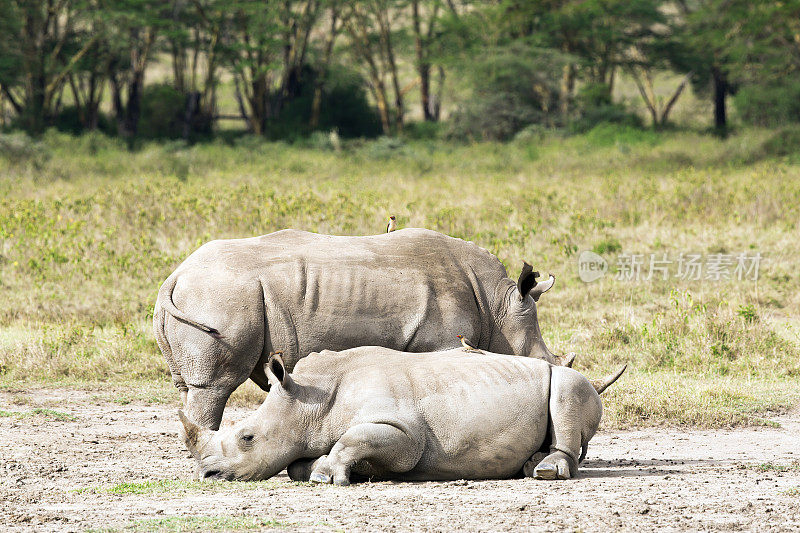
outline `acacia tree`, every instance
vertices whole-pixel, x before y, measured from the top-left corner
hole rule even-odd
[[[419,78],[420,90],[420,98],[423,116],[426,121],[438,121],[441,113],[441,100],[445,75],[444,68],[441,64],[437,65],[438,79],[438,90],[432,94],[431,85],[431,69],[433,65],[433,57],[438,46],[438,39],[441,35],[440,24],[444,6],[442,0],[431,0],[424,2],[417,0],[411,0],[412,21],[415,49],[415,64]],[[452,14],[457,16],[456,6],[450,1],[449,6]]]
[[[324,5],[322,0],[301,0],[276,3],[268,3],[252,0],[238,0],[233,2],[219,3],[216,14],[221,36],[221,45],[226,60],[233,71],[237,98],[242,116],[246,119],[250,131],[257,134],[265,133],[270,120],[279,116],[285,101],[297,94],[302,74],[302,66],[306,61],[313,30]]]
[[[709,0],[711,9],[721,17],[718,27],[706,38],[713,40],[712,45],[726,61],[722,66],[726,81],[741,91],[736,103],[744,120],[765,125],[772,125],[800,121],[800,0],[787,0],[780,2],[747,2],[743,0]]]
[[[110,0],[114,3],[103,4],[105,8],[97,12],[98,25],[102,28],[103,39],[102,44],[108,56],[107,69],[113,110],[116,119],[118,133],[131,144],[136,136],[139,123],[146,70],[157,50],[159,32],[172,23],[165,10],[169,6],[158,0]]]
[[[323,91],[327,78],[333,56],[334,44],[341,31],[343,24],[342,14],[344,3],[342,0],[329,0],[327,7],[327,21],[322,54],[322,62],[320,66],[320,71],[316,77],[315,82],[311,113],[309,124],[311,130],[317,129],[319,122],[322,104]]]
[[[361,62],[366,72],[370,91],[377,105],[384,134],[389,135],[403,130],[405,113],[404,92],[400,85],[396,56],[395,35],[397,21],[402,20],[402,14],[406,4],[401,0],[361,0],[347,4],[344,27],[349,37],[351,50],[356,59]]]
[[[99,35],[90,35],[82,30],[88,15],[88,3],[78,0],[4,0],[0,6],[3,13],[0,37],[0,84],[4,95],[14,109],[23,119],[24,126],[31,131],[40,132],[59,107],[65,82],[84,56],[96,45]]]
[[[674,20],[670,19],[667,24],[660,24],[650,37],[634,44],[627,52],[628,57],[624,68],[633,79],[651,117],[651,121],[654,128],[660,128],[667,124],[672,109],[691,80],[693,72],[689,71],[672,90],[667,99],[657,96],[655,87],[654,76],[655,71],[664,71],[669,69],[669,63],[668,58],[672,56],[676,44],[674,40]]]
[[[727,2],[715,0],[677,0],[676,5],[679,14],[674,25],[676,29],[674,39],[675,46],[669,52],[668,57],[673,68],[678,71],[690,73],[692,84],[696,92],[702,94],[710,91],[713,105],[714,128],[723,135],[727,128],[727,97],[734,94],[736,87],[729,77],[729,68],[731,61],[727,40],[730,29],[729,25],[731,20],[726,17]]]
[[[85,23],[85,35],[95,36],[96,42],[76,64],[74,69],[67,76],[68,84],[81,126],[86,129],[93,130],[98,128],[100,116],[100,107],[108,80],[108,66],[111,59],[106,37],[103,33],[105,29],[105,25],[101,19],[95,15],[88,18]],[[96,14],[100,7],[96,1],[91,0],[90,7]]]

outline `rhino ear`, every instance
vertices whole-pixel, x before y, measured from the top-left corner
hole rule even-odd
[[[539,275],[539,273],[534,271],[532,267],[527,262],[523,262],[523,267],[518,280],[517,284],[521,300],[526,296],[536,284],[536,279]]]
[[[291,383],[291,379],[280,354],[283,352],[276,352],[271,354],[265,366],[265,373],[271,385],[276,386],[280,385],[282,388],[287,389]]]

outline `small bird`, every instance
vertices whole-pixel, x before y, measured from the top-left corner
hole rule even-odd
[[[396,217],[393,215],[389,217],[389,221],[387,225],[386,232],[389,233],[396,230]]]
[[[474,353],[478,353],[483,354],[484,352],[478,349],[471,345],[467,339],[462,335],[457,335],[457,338],[459,338],[465,352]]]

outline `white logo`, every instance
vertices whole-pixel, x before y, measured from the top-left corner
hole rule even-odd
[[[578,273],[581,280],[587,283],[592,282],[601,278],[605,275],[608,269],[608,263],[603,257],[591,251],[586,250],[581,252],[578,258]]]

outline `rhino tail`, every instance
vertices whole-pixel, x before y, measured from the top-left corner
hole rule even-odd
[[[220,332],[216,329],[195,320],[189,317],[175,306],[172,296],[174,290],[177,283],[177,277],[174,273],[163,284],[159,292],[159,301],[163,310],[171,315],[178,320],[203,331],[215,338],[221,337]]]
[[[590,380],[590,382],[599,395],[605,390],[612,384],[623,374],[627,367],[627,363],[618,370],[613,374],[601,379],[597,380]]]
[[[587,454],[588,448],[588,440],[583,440],[581,446],[581,453],[578,462],[580,464],[583,462]]]

